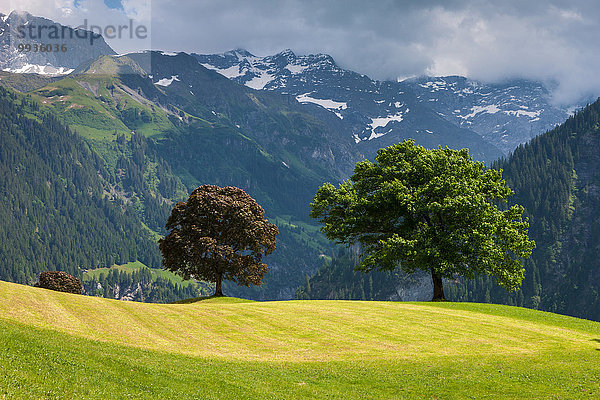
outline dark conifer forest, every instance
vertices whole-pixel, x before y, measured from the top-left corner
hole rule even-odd
[[[27,97],[0,88],[0,187],[2,199],[0,203],[0,279],[20,283],[34,284],[40,271],[62,270],[76,276],[81,276],[80,268],[104,267],[139,260],[150,266],[158,267],[161,261],[155,243],[132,211],[116,202],[111,202],[105,194],[102,182],[111,176],[101,159],[75,134],[58,121],[52,114],[41,112],[38,104]]]
[[[598,320],[600,316],[600,261],[598,257],[600,233],[600,140],[600,101],[596,101],[567,120],[564,124],[516,149],[512,156],[495,164],[493,168],[503,168],[507,184],[516,192],[509,202],[524,205],[530,224],[530,235],[536,242],[537,246],[530,260],[525,260],[526,275],[521,291],[511,294],[497,287],[492,281],[483,278],[451,286],[454,299],[464,301],[487,301],[523,306]]]

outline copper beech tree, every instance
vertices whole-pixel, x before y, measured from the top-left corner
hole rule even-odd
[[[264,217],[264,210],[254,199],[241,189],[234,187],[221,187],[210,185],[202,185],[192,192],[187,202],[180,202],[176,204],[166,224],[166,228],[171,232],[158,243],[163,256],[164,268],[181,275],[186,279],[193,278],[217,283],[214,296],[223,296],[222,287],[223,278],[244,286],[261,285],[264,276],[269,269],[262,261],[263,255],[271,254],[275,249],[278,228]]]

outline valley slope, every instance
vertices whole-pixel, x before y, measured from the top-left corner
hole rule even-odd
[[[42,113],[57,115],[87,143],[102,165],[101,197],[136,215],[154,239],[164,233],[164,225],[174,202],[184,199],[189,191],[204,183],[239,186],[249,192],[267,211],[267,217],[277,220],[280,230],[277,252],[267,260],[272,269],[262,289],[228,288],[229,292],[256,298],[290,298],[305,275],[315,270],[321,254],[330,246],[308,223],[308,203],[322,180],[340,181],[352,160],[358,157],[354,151],[344,147],[344,141],[313,116],[304,112],[300,104],[280,94],[255,92],[202,67],[191,57],[184,54],[169,56],[158,53],[146,53],[129,57],[104,56],[70,74],[30,93]],[[150,267],[161,266],[156,256],[153,261],[125,256],[119,262],[141,260]],[[38,268],[34,268],[26,279],[6,275],[5,279],[31,283]],[[98,263],[80,262],[80,268],[107,267],[111,264],[102,261]],[[141,67],[146,57],[150,58],[153,69],[146,71]],[[45,268],[66,269],[58,263],[50,263]],[[176,76],[168,84],[162,84],[168,76]]]

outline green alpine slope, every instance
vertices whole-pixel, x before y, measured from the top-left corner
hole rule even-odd
[[[140,260],[149,265],[158,266],[160,262],[159,254],[150,235],[133,212],[121,209],[120,204],[109,201],[104,192],[107,172],[101,159],[78,137],[71,132],[52,115],[45,112],[29,97],[0,88],[0,220],[0,279],[32,284],[37,281],[38,272],[49,270],[62,270],[80,277],[80,267],[90,268]]]

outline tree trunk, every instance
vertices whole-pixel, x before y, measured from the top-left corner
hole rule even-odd
[[[446,301],[444,293],[442,278],[438,275],[437,274],[433,268],[431,268],[432,279],[433,283],[433,296],[432,301]]]
[[[224,296],[222,290],[222,274],[218,274],[217,276],[216,283],[215,291],[214,295],[215,297],[220,296],[218,297]]]

